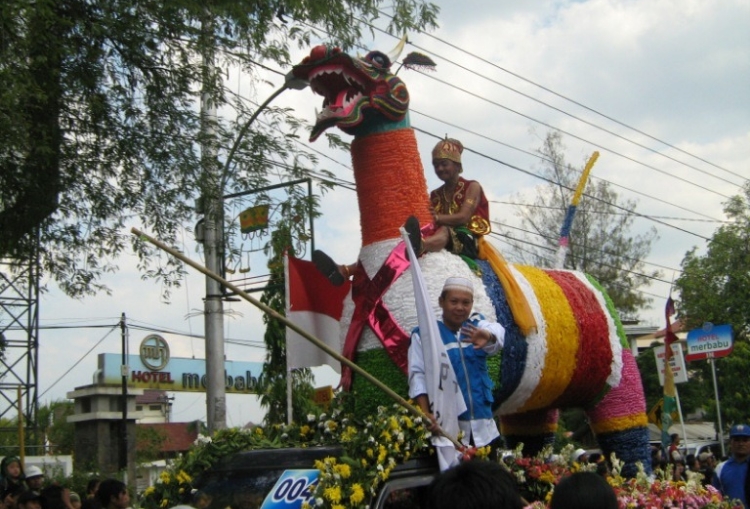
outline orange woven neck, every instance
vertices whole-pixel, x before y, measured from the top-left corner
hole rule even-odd
[[[411,128],[368,135],[354,140],[351,147],[353,165],[359,205],[363,246],[384,240],[400,237],[399,229],[409,215],[415,215],[423,225],[431,221],[429,210],[429,198],[424,174],[414,132]]]

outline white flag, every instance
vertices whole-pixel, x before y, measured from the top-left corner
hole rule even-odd
[[[442,340],[421,269],[405,230],[400,229],[409,257],[416,304],[419,331],[423,352],[427,390],[433,413],[441,429],[452,438],[457,439],[459,432],[458,416],[468,410],[456,380],[456,376]],[[431,441],[436,450],[442,471],[458,463],[461,454],[449,439],[443,436],[434,436]]]

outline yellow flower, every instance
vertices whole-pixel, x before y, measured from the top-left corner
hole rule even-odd
[[[303,425],[300,429],[300,434],[303,436],[305,436],[310,433],[310,427],[307,425]]]
[[[377,462],[380,464],[384,463],[387,456],[387,452],[386,448],[382,445],[379,445],[379,449],[378,458]]]
[[[349,498],[350,502],[354,505],[356,505],[362,502],[364,498],[364,491],[362,487],[359,483],[356,483],[351,486],[351,494]]]
[[[324,497],[335,504],[341,502],[341,490],[340,486],[333,486],[325,488],[324,493]]]
[[[398,421],[395,416],[391,416],[389,420],[389,426],[391,430],[398,430],[400,426],[399,425]]]
[[[550,471],[545,471],[540,475],[539,480],[545,482],[552,484],[556,483],[555,482],[555,478],[554,474]]]
[[[263,436],[264,433],[262,428],[259,426],[255,428],[254,433],[259,436]]]
[[[148,486],[144,491],[144,496],[148,497],[148,496],[152,495],[155,491],[155,487],[153,486]]]
[[[368,448],[366,451],[366,453],[369,458],[373,458],[374,454],[374,452],[372,448]]]
[[[334,504],[333,506],[332,504],[332,509],[346,509],[345,506],[338,504]]]
[[[412,429],[414,425],[414,424],[412,420],[409,416],[405,416],[401,419],[403,419],[404,424],[407,429]]]
[[[188,484],[192,482],[192,477],[183,470],[180,470],[177,475],[176,477],[179,483],[182,484]]]
[[[344,479],[348,478],[351,474],[351,470],[349,465],[347,464],[338,464],[334,466],[334,472],[338,474]]]
[[[169,506],[169,500],[166,498],[164,498],[161,502],[160,506],[163,508],[165,508]]]
[[[384,442],[390,442],[391,440],[391,435],[388,430],[384,430],[381,434],[380,436],[386,441]]]
[[[171,482],[171,478],[169,472],[165,470],[160,473],[160,479],[164,484],[168,484]]]

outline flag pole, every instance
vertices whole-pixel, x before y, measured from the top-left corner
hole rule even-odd
[[[561,228],[560,237],[558,243],[558,249],[556,253],[555,268],[560,269],[564,268],[564,264],[568,248],[570,232],[577,208],[589,175],[593,167],[599,156],[599,152],[595,151],[591,156],[586,164],[578,183],[576,190],[567,211]]]
[[[254,298],[229,281],[212,271],[207,269],[181,253],[175,249],[168,246],[162,242],[138,229],[133,227],[131,233],[161,249],[184,263],[218,282],[268,315],[278,320],[298,334],[314,344],[323,351],[372,383],[398,404],[417,417],[425,419],[423,412],[365,370],[327,345],[322,341],[301,328],[273,309]],[[462,444],[455,438],[443,434],[458,448],[464,448]]]

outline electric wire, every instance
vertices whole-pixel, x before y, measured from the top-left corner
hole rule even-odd
[[[42,393],[37,396],[37,398],[41,398],[43,396],[48,392],[77,366],[97,347],[117,328],[120,327],[120,323],[116,323],[118,324],[113,325],[109,331],[97,342],[87,351],[69,368],[59,377],[46,389]]]
[[[584,109],[599,116],[649,138],[682,153],[742,179],[744,181],[748,181],[747,177],[736,173],[694,154],[627,124],[571,98],[501,66],[467,50],[425,31],[419,30],[420,34],[437,41],[443,44],[459,51],[525,82]],[[378,11],[386,17],[393,19],[393,16],[379,9]],[[420,48],[409,41],[407,43],[419,49]],[[383,32],[389,35],[393,35]]]

